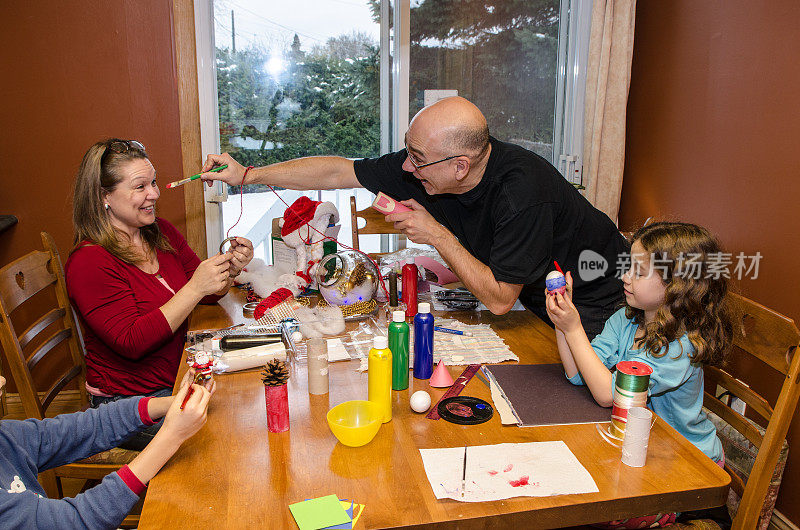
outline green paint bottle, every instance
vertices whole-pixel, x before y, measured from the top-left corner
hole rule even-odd
[[[409,327],[405,320],[405,311],[394,311],[392,315],[392,321],[388,329],[388,340],[389,348],[392,353],[392,390],[404,390],[408,388],[409,372],[409,354],[410,332]]]

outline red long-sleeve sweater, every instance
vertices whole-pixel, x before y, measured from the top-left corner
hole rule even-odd
[[[85,243],[70,255],[65,266],[66,283],[70,299],[78,314],[85,331],[84,338],[86,350],[87,383],[108,394],[135,395],[172,387],[175,381],[182,353],[188,322],[184,321],[174,334],[159,308],[174,296],[159,280],[155,274],[150,274],[115,257],[99,245]],[[160,229],[175,250],[173,254],[158,250],[159,274],[176,293],[186,284],[201,261],[175,227],[163,219],[157,219]],[[215,303],[220,297],[213,296],[202,299],[202,303]]]

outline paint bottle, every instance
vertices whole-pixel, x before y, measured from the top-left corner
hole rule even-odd
[[[373,339],[373,348],[369,351],[368,360],[368,400],[376,403],[379,407],[381,411],[383,424],[392,420],[392,402],[391,398],[392,382],[392,353],[388,346],[388,340],[386,336],[378,336]]]
[[[388,273],[389,291],[389,307],[398,307],[398,297],[397,282],[398,276],[397,271],[393,270]]]
[[[418,379],[429,379],[433,371],[433,349],[434,319],[430,312],[430,304],[424,302],[419,304],[418,312],[414,318],[414,377]]]
[[[408,325],[405,320],[405,311],[394,311],[392,318],[393,320],[388,329],[388,338],[389,348],[392,354],[392,390],[404,390],[408,388],[408,383],[410,335],[410,330]]]
[[[417,313],[417,298],[418,276],[418,269],[414,262],[413,256],[402,268],[402,299],[406,307],[406,315],[413,318]]]

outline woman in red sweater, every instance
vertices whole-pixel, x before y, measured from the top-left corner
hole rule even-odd
[[[188,317],[197,303],[214,303],[226,294],[236,276],[253,256],[252,242],[240,237],[229,252],[213,256],[201,262],[175,227],[155,215],[155,204],[160,194],[156,181],[156,173],[142,145],[137,141],[110,139],[95,144],[85,154],[76,179],[73,203],[73,219],[76,245],[65,265],[67,290],[85,330],[87,389],[92,396],[92,406],[134,395],[159,396],[171,394],[181,359]],[[157,424],[122,444],[127,448],[142,449],[161,425]]]

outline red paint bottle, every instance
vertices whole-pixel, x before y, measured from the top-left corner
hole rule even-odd
[[[417,298],[418,276],[418,269],[414,262],[414,258],[410,258],[402,268],[402,299],[406,307],[406,317],[414,317],[417,312]]]

